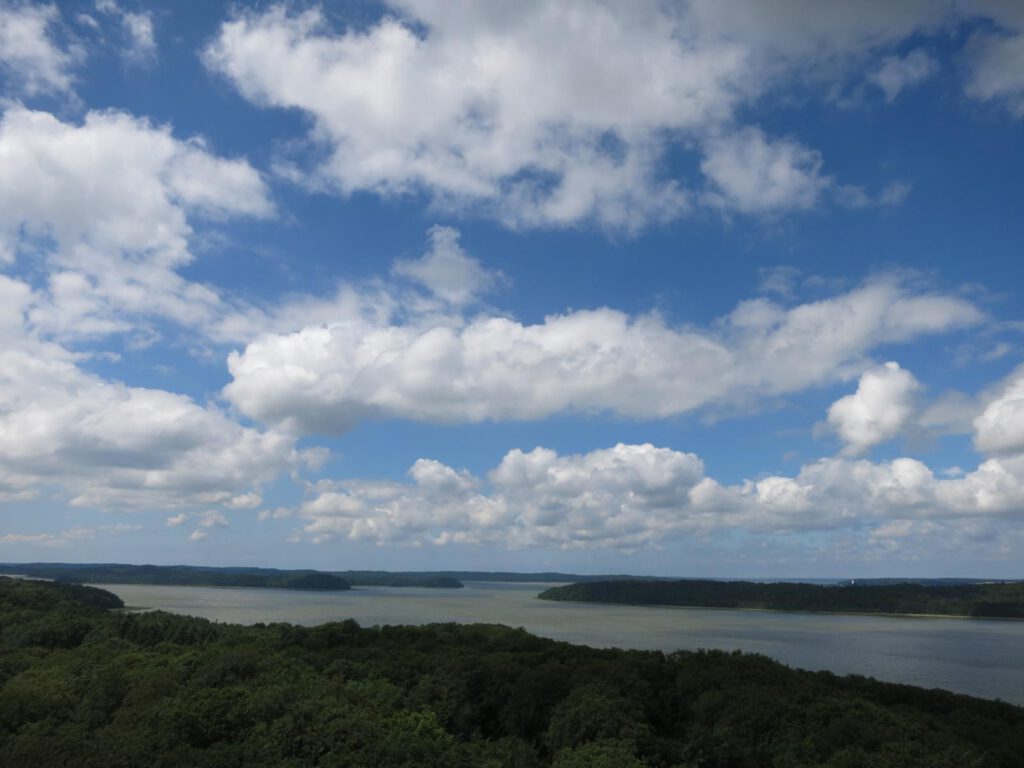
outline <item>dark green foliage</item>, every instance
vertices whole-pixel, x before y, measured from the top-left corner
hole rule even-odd
[[[280,586],[289,589],[334,591],[351,589],[349,583],[342,578],[326,573],[308,573],[290,576],[284,579]]]
[[[761,656],[720,652],[633,652],[595,649],[540,639],[520,630],[491,625],[363,628],[351,620],[307,628],[283,624],[242,627],[156,612],[132,614],[100,608],[114,597],[60,584],[0,579],[0,762],[1,766],[171,767],[477,768],[655,768],[881,767],[978,768],[1024,766],[1024,710],[1006,704],[860,678],[794,671]]]
[[[436,574],[463,581],[485,582],[530,583],[555,583],[636,579],[659,578],[657,577],[638,577],[621,574],[617,575],[594,575],[572,574],[560,572],[503,572],[481,571],[441,571]]]
[[[336,573],[354,585],[363,586],[421,587],[430,588],[463,588],[462,582],[453,577],[437,573],[427,572],[352,571],[341,571]]]
[[[171,566],[114,564],[28,563],[24,564],[0,564],[0,572],[72,583],[136,584],[293,589],[329,591],[348,590],[351,585],[364,586],[420,587],[435,588],[460,588],[464,585],[457,579],[449,575],[427,572],[349,571],[327,572],[308,570],[285,570],[265,568],[231,567]]]
[[[698,580],[668,581],[642,581],[625,580],[574,584],[547,589],[539,595],[540,599],[614,603],[725,608],[746,608],[801,611],[945,615],[1024,619],[1024,583],[921,584],[910,582],[863,585],[824,586],[800,583],[763,583]]]
[[[114,594],[101,589],[74,584],[62,584],[57,586],[40,581],[26,580],[14,580],[0,576],[0,588],[5,588],[6,607],[26,609],[34,613],[43,608],[52,608],[57,607],[76,610],[87,607],[110,609],[125,607],[123,601]]]
[[[347,590],[351,588],[346,580],[334,574],[309,570],[294,571],[256,568],[215,568],[211,567],[101,564],[32,563],[0,566],[0,572],[61,581],[67,583],[143,584],[162,585],[267,588],[332,591]]]

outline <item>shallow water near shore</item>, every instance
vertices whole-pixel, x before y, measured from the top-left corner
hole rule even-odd
[[[523,628],[539,636],[594,646],[667,651],[710,648],[761,653],[794,667],[870,676],[887,681],[939,688],[1024,705],[1024,622],[975,619],[800,613],[669,607],[649,607],[544,601],[535,596],[551,584],[469,582],[460,590],[380,587],[360,587],[347,592],[305,592],[286,590],[105,584],[95,585],[119,595],[129,607],[162,610],[224,622],[245,624],[281,622],[309,625],[352,618],[364,626],[380,624],[423,624],[439,622],[496,623]]]

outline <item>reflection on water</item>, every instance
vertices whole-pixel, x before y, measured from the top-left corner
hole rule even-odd
[[[522,627],[536,635],[594,646],[663,650],[714,648],[762,653],[794,667],[860,674],[890,681],[945,689],[1024,704],[1024,622],[1004,621],[809,614],[715,609],[640,607],[542,601],[534,598],[547,584],[467,583],[463,590],[365,587],[335,594],[278,590],[130,585],[98,585],[119,595],[128,606],[153,608],[230,623],[284,622],[311,625],[353,617],[362,625],[485,622]]]

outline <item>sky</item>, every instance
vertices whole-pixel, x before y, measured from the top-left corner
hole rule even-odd
[[[448,0],[139,3],[125,0],[37,3],[0,0],[0,561],[114,562],[408,570],[468,569],[734,577],[1024,576],[1024,5],[1008,0],[819,3],[812,0],[452,2]]]

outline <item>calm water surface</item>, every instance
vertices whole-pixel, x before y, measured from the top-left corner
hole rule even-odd
[[[467,583],[462,590],[368,587],[337,593],[300,592],[283,590],[98,584],[120,596],[128,606],[152,608],[225,622],[246,624],[281,621],[308,626],[352,617],[364,626],[379,624],[422,624],[438,622],[497,623],[522,628],[541,636],[599,647],[664,650],[712,648],[762,653],[793,667],[865,675],[884,680],[945,689],[1024,705],[1024,621],[1008,621],[809,614],[717,609],[641,607],[543,601],[535,597],[548,584]]]

